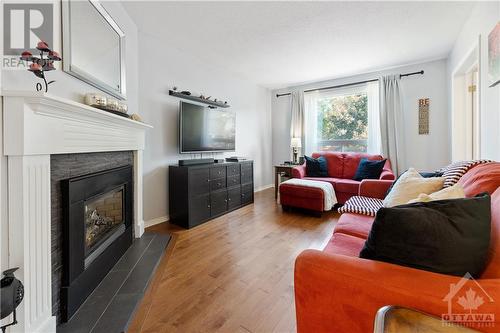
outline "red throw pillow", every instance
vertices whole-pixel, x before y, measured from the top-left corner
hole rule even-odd
[[[492,195],[496,189],[500,187],[500,163],[496,162],[490,162],[492,163],[480,164],[474,167],[461,177],[458,183],[463,186],[466,197],[473,197],[481,193],[486,192]]]

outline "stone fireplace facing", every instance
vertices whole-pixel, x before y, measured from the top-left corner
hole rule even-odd
[[[128,151],[51,155],[51,194],[52,282],[52,312],[61,323],[67,321],[78,307],[114,263],[114,258],[121,256],[132,240],[133,204],[133,152]],[[87,280],[83,287],[77,282]]]
[[[16,332],[56,332],[56,316],[64,319],[63,313],[70,314],[86,296],[107,267],[99,271],[94,267],[110,265],[121,256],[120,252],[129,245],[133,237],[141,237],[144,231],[142,211],[142,155],[145,139],[145,130],[152,126],[115,115],[72,101],[42,93],[20,92],[4,92],[3,130],[4,153],[7,157],[8,199],[8,267],[19,267],[16,275],[25,285],[25,298],[18,308]],[[71,242],[64,241],[65,236],[78,235],[79,245],[74,247]],[[68,191],[67,201],[56,195],[59,187],[61,192]],[[89,188],[83,191],[79,186],[85,186]],[[75,218],[67,219],[71,214],[75,214]],[[108,162],[102,163],[104,155]],[[71,163],[78,168],[71,169]],[[55,185],[55,178],[61,186]],[[73,209],[80,204],[79,210]]]

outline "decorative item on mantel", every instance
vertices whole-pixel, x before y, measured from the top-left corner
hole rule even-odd
[[[22,52],[20,59],[28,62],[32,62],[29,66],[28,71],[31,71],[36,76],[44,80],[45,88],[45,92],[48,92],[48,85],[55,82],[54,80],[47,82],[45,75],[45,72],[55,70],[54,63],[56,61],[61,61],[62,59],[59,54],[59,53],[50,49],[48,44],[44,41],[39,41],[36,47],[40,52],[40,56],[33,55],[31,52],[27,51]],[[41,83],[36,83],[36,90],[40,92],[43,88]]]
[[[208,104],[210,108],[222,107],[226,108],[230,106],[227,101],[222,102],[217,97],[212,100],[212,96],[207,96],[202,93],[198,94],[187,90],[183,90],[179,92],[178,87],[174,86],[169,91],[169,95],[180,98],[198,102],[204,104]]]
[[[85,95],[85,104],[114,114],[129,118],[128,112],[128,108],[126,104],[118,101],[118,100],[94,93],[89,93]]]

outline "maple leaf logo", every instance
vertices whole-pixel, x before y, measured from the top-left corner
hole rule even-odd
[[[460,296],[457,302],[460,305],[465,309],[463,310],[469,310],[470,313],[472,313],[472,310],[477,310],[479,306],[481,306],[484,302],[484,301],[483,297],[479,296],[477,296],[476,292],[470,288],[466,291],[465,296]]]

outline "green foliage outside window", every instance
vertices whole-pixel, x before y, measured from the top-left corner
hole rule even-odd
[[[359,94],[340,96],[318,100],[318,140],[322,150],[359,151],[366,151],[366,141],[368,137],[367,129],[368,121],[368,97],[364,92]]]

